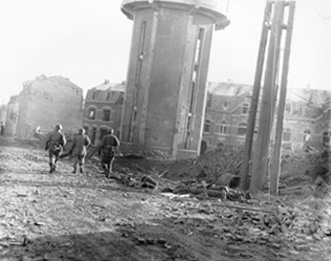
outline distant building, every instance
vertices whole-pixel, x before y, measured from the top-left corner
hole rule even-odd
[[[201,147],[202,151],[206,149],[206,147],[215,148],[222,144],[243,144],[245,141],[245,137],[247,128],[247,124],[250,102],[251,102],[250,97],[252,89],[250,85],[227,83],[209,83],[206,106],[204,127],[203,130],[203,137]]]
[[[6,135],[15,136],[16,134],[18,120],[19,108],[19,95],[13,95],[15,96],[11,96],[7,106],[7,114],[6,121],[5,126],[6,124]]]
[[[1,120],[4,124],[6,120],[7,110],[7,106],[5,104],[1,104],[3,105],[0,105],[0,122]]]
[[[114,134],[120,135],[121,122],[122,110],[124,100],[125,84],[124,82],[118,84],[114,83],[110,83],[107,79],[104,83],[88,90],[86,95],[85,102],[84,116],[83,121],[83,125],[91,140],[92,144],[97,144],[107,132],[108,128],[111,127],[114,129]]]
[[[205,118],[201,148],[202,152],[213,149],[223,144],[234,145],[243,145],[245,141],[249,111],[251,101],[252,87],[253,86],[229,83],[209,83],[208,90]],[[331,133],[331,108],[331,92],[323,90],[303,89],[288,89],[284,119],[283,138],[283,149],[294,150],[302,150],[303,146],[309,144],[317,148],[330,143]],[[271,144],[274,140],[275,128],[273,129],[271,135]],[[275,118],[274,127],[275,127],[277,116]]]
[[[68,79],[61,76],[51,76],[53,77],[40,76],[34,80],[24,83],[23,88],[19,96],[19,112],[17,128],[17,134],[19,138],[27,138],[32,136],[34,130],[38,125],[42,131],[49,131],[53,129],[56,123],[61,123],[63,127],[63,132],[67,134],[75,133],[82,124],[83,100],[83,90]]]

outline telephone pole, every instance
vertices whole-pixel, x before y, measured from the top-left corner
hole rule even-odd
[[[278,190],[280,171],[282,144],[283,128],[284,114],[286,102],[287,84],[287,79],[289,67],[290,49],[292,37],[293,25],[295,6],[295,2],[290,2],[288,5],[289,10],[288,23],[284,28],[286,31],[285,47],[284,52],[283,63],[283,67],[281,83],[279,100],[277,117],[277,121],[275,139],[275,144],[273,157],[270,180],[270,188],[272,194],[278,194]]]

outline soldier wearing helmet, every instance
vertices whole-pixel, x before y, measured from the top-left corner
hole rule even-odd
[[[74,157],[74,168],[72,173],[76,173],[77,164],[78,164],[80,169],[80,173],[85,173],[84,169],[85,159],[87,151],[87,147],[91,144],[89,137],[85,134],[85,130],[84,128],[80,128],[78,134],[74,135],[74,139],[70,152]]]
[[[63,149],[66,143],[66,140],[64,134],[60,131],[62,131],[62,125],[58,123],[57,125],[56,123],[54,130],[48,134],[46,138],[45,148],[46,152],[48,149],[49,159],[49,164],[50,168],[49,173],[51,173],[56,170],[56,164],[63,151]]]
[[[113,134],[113,130],[114,129],[110,128],[108,130],[108,134],[104,136],[99,146],[98,151],[99,155],[103,154],[102,155],[101,161],[106,177],[108,178],[110,173],[112,172],[112,166],[114,159],[115,153],[114,148],[119,147],[120,143],[119,139]]]

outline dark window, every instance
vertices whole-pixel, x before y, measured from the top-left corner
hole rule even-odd
[[[109,109],[104,109],[103,112],[103,121],[110,121],[111,110]]]
[[[96,92],[94,91],[92,95],[92,99],[95,99],[96,97]]]
[[[88,119],[93,120],[95,119],[96,113],[96,109],[94,108],[90,108],[89,111],[88,115]]]
[[[291,130],[289,129],[284,129],[283,136],[283,141],[284,141],[288,142],[291,141]]]
[[[223,109],[226,110],[228,109],[228,104],[229,103],[225,102],[223,104]]]
[[[109,101],[110,99],[111,93],[109,91],[107,94],[106,100]]]
[[[107,128],[103,128],[105,127],[101,128],[100,129],[100,133],[99,140],[103,140],[102,139],[107,133]]]
[[[204,132],[205,132],[209,133],[210,131],[210,120],[206,120],[204,126]]]
[[[94,144],[95,144],[97,129],[96,127],[95,127],[92,128],[91,139],[91,143]]]
[[[206,104],[207,108],[210,108],[212,105],[212,96],[213,95],[209,94],[207,96],[207,106]]]
[[[245,123],[241,123],[240,125],[239,123],[238,131],[238,135],[242,136],[246,134],[247,129],[247,125]]]
[[[330,143],[331,132],[324,132],[323,135],[323,143]]]
[[[242,105],[242,114],[248,114],[249,108],[249,104],[245,103]]]
[[[290,114],[292,110],[292,105],[290,103],[286,103],[285,110],[285,112]]]
[[[224,120],[220,126],[219,133],[222,134],[226,134],[228,132],[227,127],[227,125],[225,121]]]

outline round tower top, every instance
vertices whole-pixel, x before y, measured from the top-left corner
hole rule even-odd
[[[227,0],[123,0],[121,8],[122,11],[129,19],[133,19],[134,13],[137,10],[148,8],[153,8],[155,9],[165,7],[172,7],[185,8],[191,12],[196,12],[208,16],[213,19],[214,23],[218,23],[223,21],[227,19],[225,14],[226,10]]]

